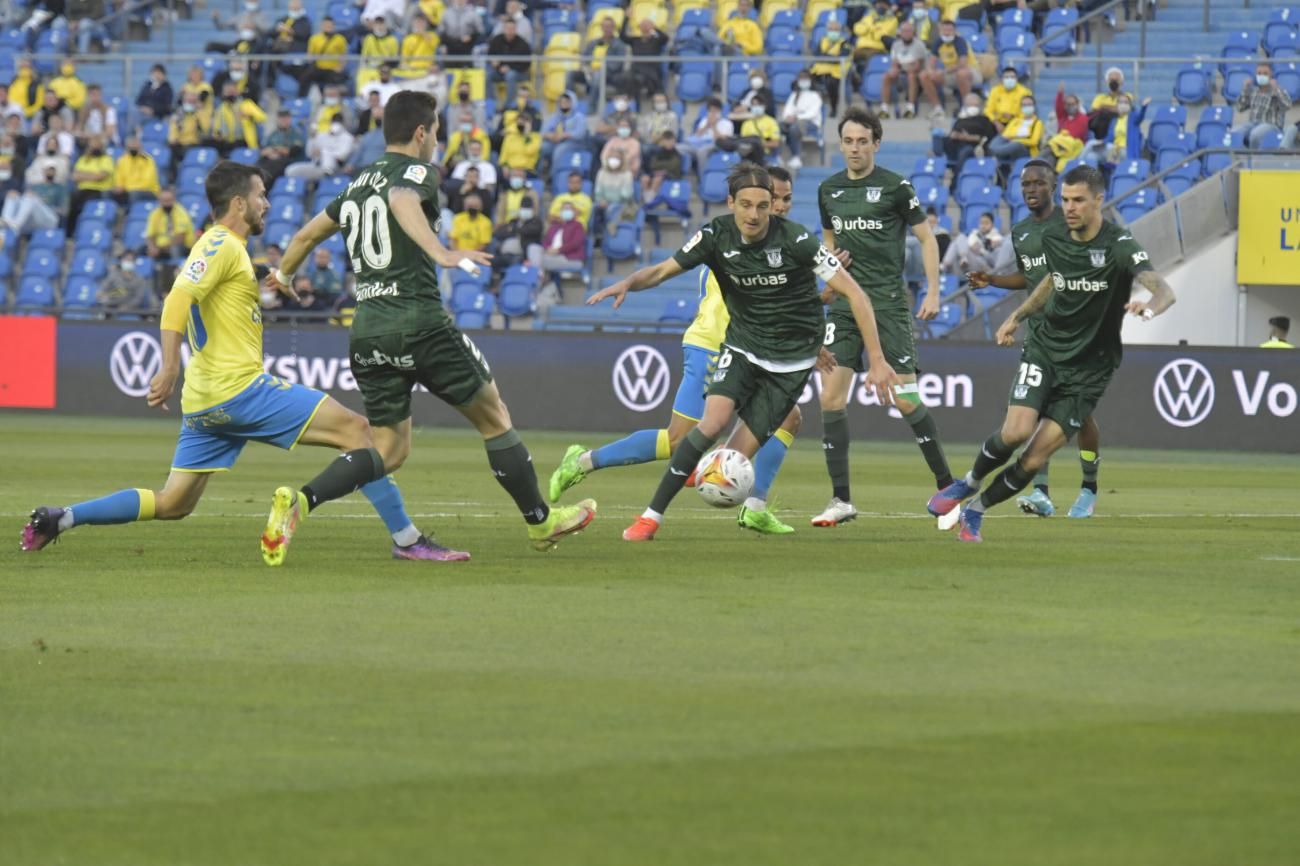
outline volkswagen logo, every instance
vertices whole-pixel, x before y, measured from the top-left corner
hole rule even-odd
[[[111,350],[110,361],[110,372],[114,383],[123,394],[137,398],[147,395],[150,381],[159,371],[162,361],[161,346],[151,334],[141,331],[132,331],[118,339]]]
[[[613,368],[612,382],[615,394],[621,403],[629,409],[639,412],[651,411],[659,406],[668,394],[670,382],[669,366],[663,355],[652,346],[640,344],[625,349],[618,357]]]
[[[1157,411],[1171,425],[1184,428],[1196,426],[1207,418],[1213,407],[1215,399],[1215,387],[1211,373],[1204,365],[1193,359],[1182,358],[1167,363],[1156,376],[1154,387],[1154,400]]]

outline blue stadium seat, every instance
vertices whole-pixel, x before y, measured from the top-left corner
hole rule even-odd
[[[1257,31],[1237,30],[1228,32],[1220,57],[1230,58],[1251,57],[1258,53],[1261,42],[1261,34]]]
[[[1042,26],[1042,32],[1047,37],[1040,47],[1046,56],[1073,56],[1077,50],[1076,31],[1072,29],[1079,19],[1079,11],[1074,7],[1053,9],[1049,12]]]
[[[1203,113],[1202,119],[1198,122],[1195,133],[1195,142],[1196,149],[1222,146],[1224,138],[1229,134],[1229,125],[1212,118],[1206,118]]]
[[[923,193],[918,191],[918,198],[923,208],[933,206],[940,214],[948,205],[950,196],[947,185],[938,184]]]
[[[1107,197],[1112,200],[1118,199],[1130,190],[1142,183],[1142,180],[1136,177],[1121,175],[1111,175]]]
[[[942,184],[941,179],[935,177],[927,174],[913,176],[911,184],[918,198],[923,199],[929,197],[931,191]]]
[[[1195,63],[1180,69],[1177,74],[1173,94],[1175,99],[1184,104],[1199,104],[1206,101],[1210,98],[1210,88],[1208,72],[1201,63]]]
[[[78,247],[101,251],[106,251],[111,248],[113,239],[112,231],[109,224],[96,219],[89,219],[84,212],[78,222],[76,233],[76,242]]]
[[[705,203],[723,203],[727,200],[728,192],[726,177],[732,167],[740,161],[739,157],[736,153],[715,150],[709,154],[701,173],[699,195]]]
[[[882,87],[883,77],[890,67],[890,58],[884,54],[878,54],[872,56],[868,61],[866,70],[863,75],[863,80],[860,92],[866,102],[873,107],[882,102]]]
[[[917,176],[926,175],[942,180],[948,170],[948,162],[946,157],[925,156],[917,159],[914,165],[911,178],[914,184]]]
[[[998,16],[996,29],[1000,31],[1007,28],[1027,30],[1033,27],[1033,12],[1028,9],[1013,8],[1002,11]]]
[[[1223,94],[1224,98],[1234,103],[1240,96],[1246,84],[1254,79],[1254,64],[1236,65],[1228,67],[1224,73]]]
[[[180,165],[182,170],[194,168],[209,169],[218,161],[218,151],[211,147],[194,147],[186,150]]]
[[[776,56],[796,56],[804,54],[805,45],[803,34],[796,30],[787,32],[779,36],[773,37],[768,40],[770,53]],[[821,43],[819,38],[811,44],[817,45]]]
[[[484,294],[479,283],[471,277],[467,279],[453,279],[452,290],[450,304],[453,313],[458,313],[474,309],[479,302],[480,295]],[[470,277],[466,273],[465,277]]]
[[[98,282],[95,278],[80,276],[71,276],[64,287],[62,297],[62,305],[65,311],[88,310],[99,306],[96,299]],[[69,318],[87,318],[83,315],[70,315]]]
[[[1144,180],[1150,175],[1151,165],[1149,161],[1144,159],[1127,159],[1117,163],[1112,173],[1112,177],[1117,176],[1124,176]]]
[[[1300,65],[1294,62],[1288,63],[1274,63],[1274,70],[1275,79],[1283,91],[1287,93],[1292,102],[1300,101]]]
[[[272,199],[282,196],[295,196],[301,200],[306,196],[307,183],[301,178],[282,176],[272,184],[270,195]]]
[[[147,218],[137,219],[128,218],[124,227],[122,239],[125,246],[129,249],[142,249],[145,245],[145,233],[147,226]]]
[[[683,62],[677,87],[678,96],[683,100],[690,102],[696,102],[705,100],[712,94],[713,80],[713,63],[697,62]]]
[[[180,196],[189,194],[202,196],[206,194],[206,168],[193,166],[186,168],[182,168],[179,172],[175,186],[176,194]]]
[[[270,202],[270,206],[266,218],[268,222],[283,222],[295,224],[302,224],[304,215],[304,207],[301,201],[288,197],[277,197]]]
[[[543,9],[541,22],[543,31],[547,34],[558,31],[576,31],[578,19],[576,10],[569,8],[552,8]]]
[[[713,25],[713,10],[710,8],[692,8],[683,10],[680,24],[687,24],[699,27],[712,29]]]
[[[127,220],[146,219],[157,206],[156,200],[150,199],[133,201],[129,206],[127,216]]]
[[[497,311],[507,318],[521,317],[535,313],[534,295],[535,283],[515,281],[511,282],[503,282],[497,295]]]
[[[107,274],[108,267],[106,257],[102,251],[91,249],[77,249],[69,268],[69,276],[85,276],[95,278],[101,278]]]
[[[491,296],[485,293],[480,293],[476,306],[472,309],[466,310],[457,314],[455,319],[457,327],[462,330],[482,330],[488,328],[491,308]]]
[[[215,56],[208,56],[197,62],[203,70],[205,80],[210,84],[215,76],[226,68],[227,64],[222,58]],[[336,19],[336,24],[341,27],[343,26]]]
[[[251,148],[245,147],[234,149],[230,154],[229,158],[231,161],[245,165],[255,165],[259,159],[259,155],[257,151]]]
[[[663,324],[688,325],[693,321],[698,311],[698,299],[677,298],[668,300],[664,305],[659,317],[659,322]]]
[[[142,143],[143,148],[154,160],[157,168],[160,173],[164,173],[171,167],[172,161],[172,153],[169,146],[164,143],[155,142],[151,143]]]
[[[166,144],[168,136],[167,124],[159,120],[151,120],[142,124],[140,128],[140,133],[142,144],[146,146],[153,144]]]
[[[1261,136],[1257,149],[1262,150],[1275,150],[1280,148],[1282,143],[1282,136],[1277,130],[1270,130]]]
[[[317,194],[327,194],[332,198],[336,196],[344,190],[353,180],[352,175],[341,174],[326,177],[320,180],[317,187]]]
[[[962,232],[968,232],[977,227],[979,218],[982,213],[988,211],[993,213],[996,223],[1002,196],[1000,189],[995,186],[988,186],[970,192],[962,210]]]
[[[29,243],[28,250],[42,250],[62,252],[66,244],[67,240],[64,230],[60,228],[39,230],[32,233]]]
[[[1187,119],[1187,108],[1182,105],[1161,105],[1153,109],[1149,114],[1149,122],[1147,134],[1149,148],[1154,151],[1161,149],[1166,138],[1184,131]]]
[[[997,34],[995,44],[997,52],[1001,55],[1011,52],[1022,52],[1026,54],[1032,53],[1035,45],[1035,38],[1029,30],[1016,27],[1008,27],[1000,30]]]
[[[268,223],[263,238],[265,243],[277,245],[283,251],[298,229],[299,223],[291,222],[276,221]]]
[[[95,220],[111,225],[115,222],[118,214],[118,204],[113,199],[98,199],[87,202],[81,211],[80,220]]]
[[[15,309],[44,309],[54,306],[54,294],[51,279],[47,277],[24,277],[20,282],[14,305]]]
[[[180,195],[177,202],[185,208],[196,228],[201,228],[206,222],[210,214],[210,207],[205,196],[197,195]]]
[[[1274,58],[1294,55],[1300,47],[1300,34],[1293,28],[1277,29],[1281,25],[1271,24],[1265,32],[1265,48],[1270,57]]]
[[[610,271],[614,270],[614,262],[639,258],[641,252],[640,237],[644,220],[639,220],[635,222],[622,222],[612,226],[607,226],[606,234],[602,242],[602,250],[607,259]]]

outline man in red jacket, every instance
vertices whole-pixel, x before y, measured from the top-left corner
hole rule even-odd
[[[1081,142],[1086,142],[1089,136],[1088,123],[1089,119],[1087,113],[1082,110],[1077,96],[1066,93],[1065,84],[1061,83],[1058,87],[1055,109],[1057,118],[1059,131],[1068,133],[1073,137]]]
[[[577,220],[573,204],[565,203],[558,214],[552,215],[543,240],[542,269],[551,274],[558,287],[561,272],[580,272],[585,266],[587,240],[586,231],[582,223]]]

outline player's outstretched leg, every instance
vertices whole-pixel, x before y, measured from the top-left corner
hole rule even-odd
[[[1084,423],[1079,435],[1079,453],[1082,472],[1082,484],[1077,498],[1067,514],[1069,518],[1084,519],[1093,516],[1098,492],[1097,482],[1100,460],[1099,450],[1100,444],[1100,431],[1094,419],[1091,415]]]
[[[467,561],[471,558],[469,552],[454,550],[442,545],[418,529],[406,512],[402,496],[394,479],[389,475],[365,485],[359,490],[370,502],[385,524],[393,539],[392,555],[393,559],[424,561]]]
[[[1068,439],[1058,422],[1045,418],[1039,425],[1033,437],[1018,460],[999,474],[978,497],[972,501],[963,509],[958,540],[964,542],[982,542],[982,518],[987,509],[1012,498],[1030,484],[1038,469]]]
[[[965,501],[979,492],[982,480],[989,474],[1005,463],[1015,451],[1015,445],[1009,444],[1004,440],[1003,431],[999,430],[989,437],[982,446],[971,470],[962,478],[957,479],[931,497],[927,505],[927,510],[936,517],[947,514],[958,507]]]
[[[63,507],[41,506],[34,509],[22,532],[20,546],[22,550],[33,552],[43,549],[73,527],[85,525],[111,525],[154,520],[179,520],[191,513],[205,489],[210,474],[172,471],[162,491],[143,489],[125,489],[100,498]]]
[[[672,453],[668,429],[648,429],[635,432],[624,438],[589,451],[580,445],[573,445],[568,448],[560,464],[551,475],[548,488],[548,501],[553,504],[558,502],[563,492],[577,485],[591,473],[603,468],[641,464],[667,458]]]
[[[1054,515],[1055,509],[1049,494],[1049,464],[1044,464],[1038,472],[1033,481],[1034,488],[1030,495],[1018,497],[1016,501],[1021,511],[1026,514],[1041,517],[1050,517]]]

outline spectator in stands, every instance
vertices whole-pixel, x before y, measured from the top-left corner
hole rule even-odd
[[[21,193],[23,185],[23,174],[25,167],[25,163],[22,157],[18,152],[15,139],[10,133],[0,133],[0,199],[4,198],[12,191]]]
[[[936,156],[946,156],[952,171],[953,187],[964,163],[975,154],[977,147],[991,141],[999,134],[992,120],[982,110],[982,101],[977,93],[970,93],[965,97],[964,102],[947,136],[936,135],[932,142],[932,149]]]
[[[680,130],[680,117],[671,108],[667,95],[661,92],[653,94],[650,104],[650,109],[641,113],[636,122],[636,128],[639,140],[646,142],[657,142],[665,131],[676,133]]]
[[[10,103],[21,111],[24,119],[30,119],[44,102],[45,87],[29,59],[23,58],[18,61],[18,66],[13,78],[8,85],[8,95]]]
[[[12,115],[5,118],[3,133],[13,141],[15,150],[14,155],[25,163],[32,154],[36,152],[35,142],[22,133],[22,119]]]
[[[557,211],[553,207],[543,241],[541,266],[558,288],[562,273],[581,273],[586,266],[587,238],[584,221],[580,220],[578,212],[572,204],[565,204]]]
[[[482,18],[479,14],[477,8],[467,3],[467,0],[451,0],[451,5],[443,10],[439,31],[448,60],[445,65],[449,67],[457,68],[469,65],[468,57],[476,46],[485,36]]]
[[[74,134],[79,141],[84,141],[89,135],[96,134],[101,135],[111,144],[118,142],[118,120],[115,108],[104,103],[101,85],[93,84],[88,87],[86,102],[79,111]]]
[[[160,190],[158,205],[149,215],[145,230],[145,254],[154,261],[154,290],[160,298],[169,291],[175,277],[175,269],[185,261],[196,239],[196,232],[190,215],[186,209],[177,205],[175,193],[171,186]]]
[[[487,81],[494,94],[496,83],[504,82],[506,89],[505,102],[514,101],[516,87],[520,81],[529,79],[531,72],[531,61],[532,47],[529,42],[518,34],[516,22],[512,18],[505,20],[501,33],[491,38],[488,43],[487,52],[491,59],[487,61]],[[513,60],[506,60],[500,58],[518,58]]]
[[[666,203],[659,196],[665,181],[680,180],[685,176],[687,167],[686,158],[678,147],[675,133],[667,131],[662,136],[647,163],[646,170],[642,175],[643,197],[647,208]]]
[[[190,91],[183,96],[179,112],[173,114],[168,123],[168,142],[172,156],[172,166],[179,165],[187,149],[200,145],[211,139],[211,125],[213,110],[211,103],[200,105],[198,95]]]
[[[366,106],[356,118],[354,124],[345,123],[355,134],[362,135],[375,129],[379,124],[384,110],[380,93],[374,89],[366,93]]]
[[[584,226],[589,225],[593,207],[593,202],[590,196],[583,191],[583,178],[581,173],[577,171],[571,171],[567,177],[567,191],[554,197],[548,212],[549,217],[557,216],[566,205],[573,207],[576,217]]]
[[[927,68],[922,77],[922,86],[928,99],[939,109],[943,106],[943,89],[956,89],[962,101],[973,88],[982,84],[982,77],[973,52],[964,38],[957,34],[953,20],[946,19],[940,22],[938,35],[929,46],[930,55],[927,59]]]
[[[715,97],[711,97],[708,101],[705,115],[700,119],[691,135],[686,138],[685,145],[694,156],[696,165],[702,168],[719,141],[734,141],[735,129],[733,121],[724,115],[721,101]]]
[[[952,22],[957,18],[962,18],[979,22],[984,14],[983,0],[940,0],[935,5],[942,9],[942,21]]]
[[[383,64],[392,63],[390,59],[400,55],[400,45],[398,39],[391,31],[385,17],[381,15],[369,20],[370,31],[362,40],[360,54],[362,59],[356,75],[356,84],[359,90],[380,77],[380,69]]]
[[[904,280],[913,291],[917,291],[926,277],[921,243],[910,231],[905,237]],[[940,261],[942,262],[951,244],[951,238],[947,230],[940,221],[935,206],[927,206],[926,211],[927,221],[938,244]]]
[[[453,220],[450,237],[450,245],[452,250],[485,250],[491,242],[493,237],[492,221],[484,212],[483,199],[477,194],[471,194],[464,199],[464,211],[456,214]]]
[[[43,150],[46,142],[51,140],[56,143],[61,153],[71,158],[76,153],[76,143],[75,136],[68,129],[72,126],[65,121],[67,115],[63,112],[48,115],[48,124],[45,131],[37,138],[37,150]],[[33,132],[40,128],[37,124],[33,122]]]
[[[281,108],[277,113],[275,128],[268,134],[262,144],[258,165],[274,180],[279,178],[290,164],[303,160],[305,153],[305,141],[302,133],[293,122],[291,112],[287,109]]]
[[[618,93],[607,105],[606,113],[596,121],[594,132],[596,148],[603,147],[604,140],[613,135],[620,126],[630,126],[635,128],[637,124],[637,116],[632,107],[632,99],[628,94]]]
[[[1152,100],[1147,97],[1135,112],[1130,98],[1124,94],[1117,102],[1118,113],[1111,125],[1104,140],[1105,144],[1106,163],[1112,166],[1124,160],[1141,158],[1144,145],[1144,140],[1141,127],[1147,109]]]
[[[90,136],[87,149],[74,164],[72,178],[77,187],[72,196],[68,220],[69,234],[75,229],[79,215],[86,202],[107,197],[113,186],[114,172],[114,163],[112,158],[106,151],[103,136]]]
[[[343,98],[341,85],[327,85],[324,89],[322,98],[307,126],[308,133],[313,134],[327,131],[335,118],[341,114],[344,124],[350,129],[360,128],[351,103]],[[377,104],[381,97],[377,91],[371,91],[376,94],[375,99]],[[368,93],[365,101],[368,107],[371,99]]]
[[[629,81],[629,89],[639,101],[652,93],[665,90],[661,75],[662,61],[655,59],[637,62],[636,58],[655,58],[668,53],[670,38],[656,27],[655,22],[649,17],[645,17],[640,20],[638,27],[638,35],[627,40],[633,60]]]
[[[69,60],[64,60],[61,65],[59,75],[51,79],[47,86],[47,92],[52,91],[61,99],[64,104],[74,112],[79,111],[85,102],[87,94],[87,85],[77,77],[75,64]]]
[[[242,30],[253,29],[252,41],[271,32],[271,21],[260,9],[259,0],[244,0],[238,15],[224,22],[219,12],[214,9],[212,16],[214,27],[217,31],[227,30],[237,34]],[[227,53],[233,50],[238,42],[226,42],[222,43],[208,43],[204,51],[211,53]],[[246,34],[240,37],[241,41],[247,38]]]
[[[855,91],[860,84],[862,74],[870,57],[888,52],[895,38],[899,28],[898,12],[889,0],[875,0],[871,11],[858,19],[853,25],[853,32],[857,39],[853,49],[853,55],[857,73],[854,83]]]
[[[515,168],[508,170],[508,176],[498,200],[497,216],[495,220],[498,226],[507,222],[514,218],[522,200],[526,196],[532,196],[532,191],[528,185],[526,173],[523,169]]]
[[[336,23],[332,17],[324,16],[321,21],[320,30],[309,38],[306,50],[307,54],[319,59],[314,60],[299,68],[299,98],[308,97],[313,85],[320,87],[331,84],[342,84],[346,79],[344,72],[345,61],[324,59],[332,55],[345,55],[349,52],[346,37],[336,31]]]
[[[149,80],[140,88],[135,104],[141,115],[147,119],[164,119],[170,114],[174,101],[174,94],[166,75],[166,69],[160,64],[155,64],[151,69]]]
[[[200,104],[213,98],[213,86],[206,81],[203,67],[196,64],[190,66],[185,82],[183,82],[177,95],[178,105],[186,93],[195,93]]]
[[[844,30],[837,19],[833,18],[828,22],[826,32],[818,46],[817,51],[824,59],[813,65],[810,71],[813,87],[820,92],[829,106],[832,115],[837,114],[843,74],[840,58],[847,56],[851,50],[851,45],[845,37]]]
[[[359,87],[358,92],[358,99],[361,104],[367,104],[363,101],[368,99],[368,95],[373,92],[379,93],[380,105],[386,105],[387,101],[395,94],[406,88],[405,84],[392,76],[395,68],[393,63],[385,62],[379,65],[378,77]]]
[[[316,293],[315,284],[312,278],[304,273],[295,277],[293,283],[295,291],[298,296],[297,302],[290,298],[286,299],[284,309],[293,312],[325,312],[332,309],[332,304]]]
[[[1288,336],[1291,323],[1290,318],[1286,316],[1279,316],[1268,319],[1268,323],[1270,327],[1269,339],[1261,344],[1259,348],[1272,349],[1295,349],[1294,345],[1288,342]]]
[[[160,190],[159,178],[156,163],[150,154],[142,150],[140,135],[133,133],[127,138],[125,151],[118,159],[115,166],[113,178],[113,198],[120,204],[124,205],[137,200],[151,200],[158,197]]]
[[[1004,238],[997,229],[994,214],[986,212],[980,215],[976,229],[966,235],[957,237],[945,254],[941,264],[947,273],[965,273],[971,271],[990,273],[995,272],[998,253]]]
[[[1057,172],[1063,171],[1066,163],[1080,155],[1089,136],[1088,117],[1081,109],[1078,97],[1073,94],[1067,94],[1064,82],[1058,85],[1055,103],[1055,110],[1058,132],[1048,140],[1048,145],[1056,161]]]
[[[401,21],[407,5],[406,0],[360,0],[355,4],[361,9],[360,16],[360,22],[367,27],[378,17],[382,17],[394,25]]]
[[[10,117],[16,117],[21,121],[25,123],[26,119],[26,114],[22,108],[10,100],[10,85],[4,82],[0,82],[0,119],[6,120]]]
[[[224,159],[234,149],[240,147],[258,148],[258,126],[266,120],[266,115],[254,101],[240,94],[237,83],[228,80],[223,87],[221,101],[214,107],[211,122],[209,144],[217,149]]]
[[[896,109],[894,102],[894,86],[899,77],[905,76],[907,81],[907,97],[902,116],[908,118],[915,116],[921,76],[929,53],[923,40],[917,36],[913,21],[907,20],[900,24],[897,38],[893,41],[890,51],[891,65],[884,75],[882,86],[882,102],[878,112],[881,117],[889,117]]]
[[[269,54],[305,54],[312,32],[311,23],[303,4],[302,0],[289,0],[285,15],[276,22],[270,35]],[[288,72],[291,70],[285,67],[284,71]]]
[[[601,35],[587,44],[583,51],[586,62],[583,68],[569,72],[566,77],[566,87],[571,89],[579,85],[585,87],[589,109],[594,113],[601,93],[599,85],[606,62],[614,61],[605,72],[605,87],[607,92],[622,85],[630,74],[627,69],[627,59],[631,53],[628,45],[619,38],[614,20],[610,15],[600,18]]]
[[[462,179],[468,169],[473,168],[477,169],[479,173],[480,183],[494,198],[498,180],[497,170],[494,165],[485,159],[485,151],[483,141],[476,139],[471,139],[467,145],[467,154],[465,159],[458,162],[452,172],[452,179]]]
[[[97,22],[106,16],[106,0],[67,0],[64,16],[67,23],[70,43],[75,44],[77,55],[90,55],[92,41],[97,39],[102,44],[108,40],[107,32]]]
[[[557,99],[557,110],[546,121],[543,127],[542,161],[548,164],[554,151],[560,144],[581,145],[585,143],[587,136],[587,128],[585,116],[573,109],[577,99],[571,91],[566,91]]]
[[[731,53],[738,53],[749,56],[758,56],[764,52],[764,34],[758,22],[752,14],[752,3],[748,0],[741,1],[721,28],[718,35],[721,43],[731,49]]]
[[[1044,128],[1042,121],[1037,117],[1036,102],[1032,96],[1026,96],[1022,98],[1020,118],[1004,125],[999,135],[989,142],[988,149],[990,154],[999,160],[1004,171],[1009,170],[1011,164],[1017,159],[1037,156],[1043,138]]]
[[[228,68],[218,73],[213,79],[212,84],[214,96],[218,96],[224,92],[227,83],[234,83],[240,95],[256,103],[260,103],[261,89],[256,79],[256,69],[250,70],[249,64],[244,58],[232,57],[228,64]]]
[[[26,191],[20,193],[11,189],[7,194],[0,215],[0,226],[7,227],[20,236],[31,230],[40,230],[57,228],[68,209],[69,199],[67,158],[55,152],[47,152],[36,158],[26,172]]]
[[[307,160],[291,164],[285,168],[285,176],[303,178],[309,180],[319,180],[324,177],[333,175],[348,163],[356,144],[354,137],[347,129],[340,114],[332,120],[328,131],[315,134],[309,141],[307,147]]]
[[[497,271],[501,272],[526,260],[540,269],[542,257],[541,247],[544,228],[531,193],[526,191],[519,201],[519,206],[508,220],[503,221],[494,231],[491,250],[495,256],[494,265]]]
[[[44,94],[43,104],[32,118],[31,128],[34,135],[51,130],[51,120],[56,117],[61,121],[60,130],[72,130],[75,126],[75,112],[62,101],[54,91],[47,89]]]
[[[344,173],[355,176],[360,170],[368,166],[381,157],[386,148],[382,127],[383,107],[378,107],[369,113],[371,125],[370,129],[359,136],[356,147],[349,162],[344,168]]]
[[[533,91],[531,85],[526,81],[520,83],[516,90],[515,100],[502,104],[500,134],[503,135],[514,127],[516,122],[520,116],[530,117],[532,129],[540,128],[542,121],[540,107],[533,99]]]
[[[1032,95],[1029,89],[1019,81],[1019,74],[1014,66],[1008,65],[1003,68],[1000,81],[990,89],[985,108],[985,114],[997,127],[1000,132],[1005,125],[1022,117],[1021,111],[1024,97]]]
[[[461,114],[468,112],[472,115],[474,126],[487,130],[488,120],[482,100],[476,101],[472,98],[472,92],[469,82],[463,79],[457,86],[454,101],[446,107],[446,125],[449,130],[457,121]]]
[[[343,279],[336,268],[333,256],[329,249],[320,245],[314,252],[307,268],[306,274],[310,279],[313,293],[317,300],[322,302],[327,309],[335,308],[344,295]]]
[[[460,179],[449,177],[443,184],[443,190],[446,196],[446,207],[453,215],[465,211],[466,203],[470,197],[475,197],[479,200],[481,208],[486,207],[490,212],[492,198],[488,190],[482,186],[479,172],[476,167],[469,167]]]
[[[503,168],[522,170],[531,173],[536,173],[543,146],[542,136],[533,130],[533,117],[530,112],[517,112],[513,127],[504,135],[499,156]]]
[[[621,151],[614,151],[604,156],[596,175],[593,192],[593,233],[599,239],[607,225],[618,225],[627,207],[630,216],[635,213],[636,205],[635,174],[630,169]]]
[[[789,169],[796,170],[802,166],[801,154],[803,137],[807,135],[815,138],[820,135],[824,107],[821,95],[814,89],[811,71],[806,70],[801,72],[796,80],[796,86],[788,98],[782,110],[780,125],[785,141],[791,152],[791,158],[786,164]]]
[[[1247,82],[1236,102],[1236,111],[1248,113],[1246,121],[1233,129],[1233,133],[1240,133],[1249,147],[1257,149],[1261,147],[1263,136],[1275,132],[1282,136],[1285,123],[1285,116],[1292,103],[1290,96],[1274,79],[1271,64],[1262,61],[1256,67],[1254,80]]]
[[[642,148],[640,140],[635,136],[635,128],[624,119],[614,131],[614,135],[609,138],[602,148],[599,157],[601,163],[606,163],[611,153],[616,152],[620,153],[629,170],[635,175],[640,173],[642,160]]]
[[[481,157],[490,159],[491,153],[490,137],[487,132],[476,124],[472,113],[462,110],[458,116],[455,129],[449,132],[444,165],[452,168],[459,162],[470,157],[470,143],[476,141],[481,145]]]
[[[508,0],[504,5],[504,12],[499,15],[491,34],[494,36],[503,31],[505,22],[509,20],[515,21],[518,35],[526,40],[531,44],[536,45],[537,41],[533,26],[526,13],[526,5],[520,0]],[[500,10],[501,4],[497,3],[496,7]]]
[[[765,113],[770,117],[775,117],[776,111],[775,97],[763,70],[759,68],[750,71],[749,88],[736,103],[730,117],[734,123],[742,123],[749,118],[751,114],[750,107],[755,98],[761,99],[765,109]]]
[[[436,65],[436,57],[440,43],[438,34],[430,28],[430,22],[422,13],[416,12],[411,21],[411,31],[402,39],[401,50],[402,62],[394,73],[396,77],[402,80],[412,89],[427,89],[426,79],[431,76]]]
[[[138,273],[135,252],[127,249],[114,261],[96,294],[96,302],[107,312],[132,311],[149,311],[154,309],[156,305],[154,292],[147,281]]]
[[[767,114],[763,101],[757,97],[750,103],[750,116],[742,123],[739,137],[736,141],[738,151],[743,158],[762,164],[779,159],[779,152],[782,140],[780,128],[776,120]]]

